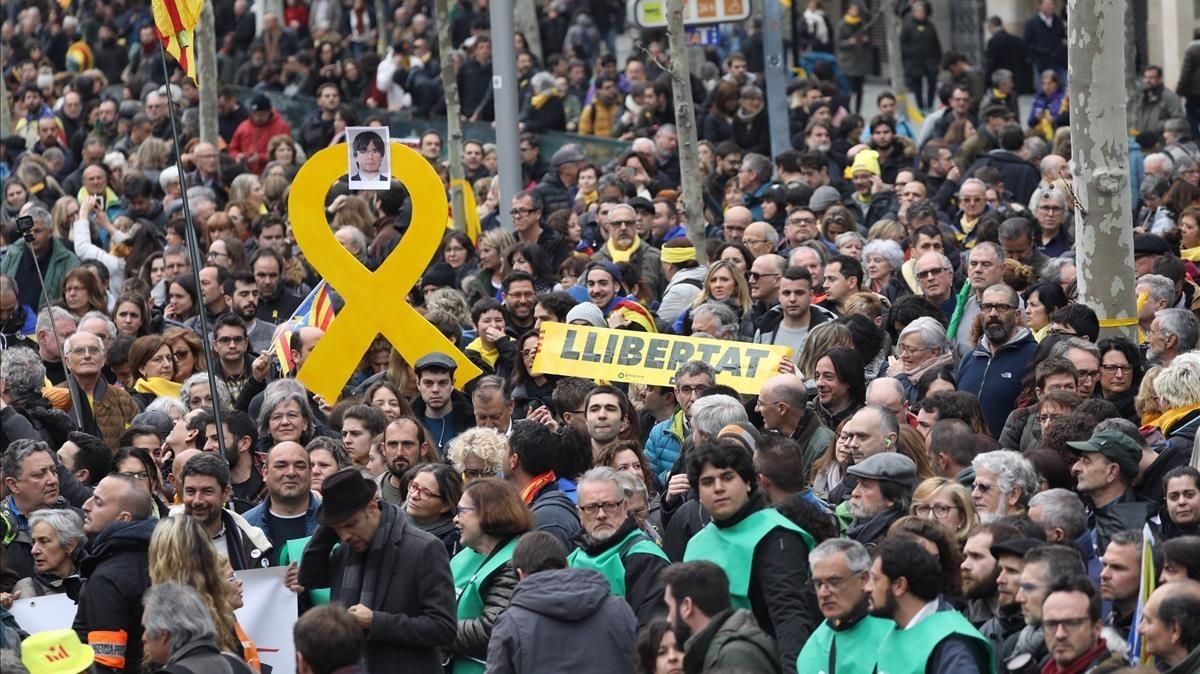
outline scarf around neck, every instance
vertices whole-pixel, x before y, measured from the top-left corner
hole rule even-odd
[[[554,471],[552,470],[534,477],[530,483],[521,491],[521,495],[523,502],[527,505],[531,505],[539,492],[547,485],[556,481],[557,477]]]
[[[641,240],[640,236],[635,236],[633,243],[628,249],[622,251],[617,249],[613,240],[611,237],[606,243],[606,248],[610,255],[614,263],[629,262],[641,247]]]
[[[393,529],[398,523],[398,508],[380,502],[380,523],[367,551],[361,554],[349,548],[345,565],[343,569],[340,600],[347,605],[361,604],[374,610],[374,592],[382,559],[367,559],[373,555],[377,557],[386,542],[391,539]]]

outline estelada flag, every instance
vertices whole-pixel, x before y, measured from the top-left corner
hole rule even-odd
[[[282,374],[288,376],[295,368],[295,358],[290,345],[291,336],[294,331],[302,327],[316,327],[327,331],[335,315],[331,293],[326,281],[321,281],[309,294],[289,319],[279,326],[274,338],[272,347],[278,359]]]
[[[151,5],[157,34],[162,42],[164,48],[178,63],[180,67],[191,80],[198,83],[195,58],[194,41],[194,30],[199,21],[204,0],[152,0]]]

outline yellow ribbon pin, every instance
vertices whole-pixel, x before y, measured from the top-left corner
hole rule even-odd
[[[324,198],[331,184],[346,174],[346,149],[341,144],[323,149],[305,162],[293,182],[288,204],[294,236],[309,263],[341,296],[346,303],[296,376],[308,389],[332,401],[336,400],[377,333],[382,334],[410,364],[426,354],[442,351],[457,362],[456,385],[460,388],[483,372],[404,299],[434,255],[444,235],[448,205],[443,184],[431,164],[417,152],[397,142],[391,142],[391,175],[403,182],[413,203],[410,225],[390,255],[374,273],[366,268],[338,243],[325,216]]]

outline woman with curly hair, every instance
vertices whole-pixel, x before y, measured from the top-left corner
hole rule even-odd
[[[464,484],[469,484],[472,480],[502,475],[507,447],[505,438],[492,428],[473,427],[458,435],[449,442],[447,455],[450,462],[462,476]]]

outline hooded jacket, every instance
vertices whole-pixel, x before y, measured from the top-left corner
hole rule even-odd
[[[520,582],[513,593],[509,607],[496,621],[488,648],[488,673],[500,674],[548,672],[601,672],[620,674],[633,672],[637,620],[624,599],[611,595],[608,582],[597,572],[585,569],[568,568],[534,573]]]
[[[985,402],[984,409],[990,433],[995,439],[1000,436],[1008,415],[1021,391],[1021,381],[1032,357],[1038,346],[1031,333],[1025,328],[1018,328],[1011,338],[997,349],[995,353],[991,352],[988,339],[984,337],[979,345],[961,361],[957,372],[958,390],[975,394],[980,400]]]
[[[96,653],[96,670],[101,673],[122,672],[133,674],[140,672],[143,653],[142,640],[142,597],[150,585],[148,553],[150,538],[156,524],[155,519],[113,523],[98,534],[86,551],[79,568],[80,575],[86,582],[79,598],[77,612],[72,626],[82,642],[90,644]]]
[[[684,646],[684,674],[697,674],[711,670],[756,672],[762,674],[780,671],[779,656],[775,641],[760,628],[749,611],[729,608],[712,616],[708,625],[688,639]]]

